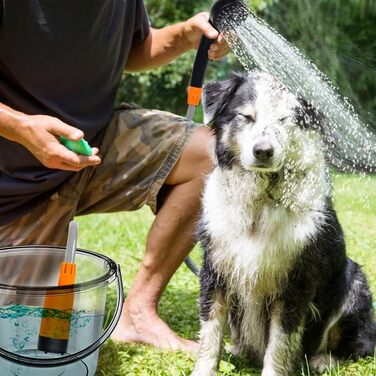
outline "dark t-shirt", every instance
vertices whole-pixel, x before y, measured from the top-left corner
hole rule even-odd
[[[68,124],[83,130],[85,137],[92,146],[96,145],[111,116],[116,94],[131,46],[144,40],[149,32],[149,24],[147,14],[142,0],[1,0],[0,5],[1,10],[0,41],[0,102],[27,114],[43,114],[55,116]],[[0,224],[10,222],[20,216],[45,199],[73,173],[46,168],[21,145],[0,137]]]

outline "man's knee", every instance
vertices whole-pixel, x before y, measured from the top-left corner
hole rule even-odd
[[[182,154],[165,182],[168,184],[173,185],[184,183],[207,175],[213,169],[213,162],[212,157],[213,153],[214,137],[210,129],[202,126],[195,131]]]

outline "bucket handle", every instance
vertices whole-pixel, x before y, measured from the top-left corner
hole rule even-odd
[[[120,318],[124,301],[123,294],[123,284],[121,274],[120,266],[118,263],[116,267],[117,291],[117,303],[114,315],[110,323],[106,329],[97,340],[86,348],[73,354],[71,354],[57,358],[35,359],[15,354],[0,347],[0,356],[11,362],[24,366],[35,367],[49,367],[62,366],[77,362],[82,360],[97,350],[110,336],[114,330]]]

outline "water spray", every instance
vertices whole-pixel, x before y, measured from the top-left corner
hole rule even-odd
[[[247,19],[239,25],[231,16],[225,17],[218,21],[218,27],[232,32],[224,32],[224,36],[239,61],[246,70],[260,69],[279,79],[294,94],[305,99],[311,107],[315,109],[325,117],[324,125],[320,132],[326,148],[325,152],[328,162],[340,171],[359,175],[376,173],[376,134],[361,120],[348,99],[343,97],[329,79],[295,47],[255,14],[249,11]]]
[[[194,116],[195,110],[199,103],[201,98],[203,82],[209,59],[208,56],[209,47],[216,41],[214,39],[210,39],[204,36],[203,36],[200,43],[196,56],[192,72],[188,89],[188,109],[186,117],[191,122]],[[217,0],[213,5],[210,12],[209,23],[218,31],[226,31],[219,27],[218,20],[222,20],[229,15],[233,18],[232,21],[233,22],[232,26],[239,26],[248,16],[248,10],[242,0]]]

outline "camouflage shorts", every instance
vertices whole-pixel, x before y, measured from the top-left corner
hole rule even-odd
[[[34,244],[40,244],[63,245],[66,240],[68,223],[76,215],[80,215],[135,210],[147,203],[155,213],[157,206],[157,196],[168,175],[179,158],[191,136],[198,125],[193,123],[187,123],[184,118],[165,112],[154,110],[145,110],[135,105],[123,104],[113,115],[99,148],[102,162],[99,166],[86,168],[75,174],[56,191],[51,197],[24,216],[9,224],[0,227],[0,246]]]

